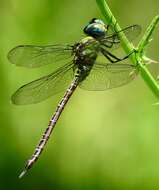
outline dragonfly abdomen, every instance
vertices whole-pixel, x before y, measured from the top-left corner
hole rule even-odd
[[[21,178],[26,173],[28,169],[30,169],[39,157],[43,150],[54,128],[56,123],[58,120],[66,104],[73,93],[77,87],[79,83],[79,77],[75,77],[71,84],[68,88],[66,92],[61,100],[58,105],[55,112],[50,120],[50,121],[47,128],[46,129],[40,141],[35,150],[35,151],[30,159],[28,160],[24,170],[19,177]]]

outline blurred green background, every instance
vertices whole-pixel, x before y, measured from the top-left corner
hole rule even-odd
[[[60,190],[129,190],[142,190],[159,189],[159,107],[152,105],[158,101],[139,76],[131,84],[115,89],[102,92],[90,92],[78,89],[71,99],[58,123],[54,133],[40,159],[29,173],[23,179],[19,180],[18,176],[25,162],[31,155],[53,112],[53,97],[39,104],[27,106],[15,106],[11,104],[10,99],[11,94],[21,85],[48,73],[54,68],[50,65],[39,69],[31,70],[23,68],[19,68],[9,63],[6,57],[8,51],[15,46],[21,44],[34,44],[43,45],[47,44],[76,42],[83,37],[82,29],[92,17],[102,17],[97,6],[95,0],[60,0],[29,0],[25,1],[17,0],[0,0],[0,93],[0,190],[18,190],[22,189],[37,190],[51,189]],[[159,0],[135,0],[131,1],[119,0],[109,0],[108,2],[112,10],[122,27],[134,24],[140,24],[144,31],[154,16],[159,14]],[[159,60],[159,31],[154,32],[154,41],[150,44],[148,54],[153,59]],[[154,76],[159,72],[159,64],[154,64],[150,68]]]

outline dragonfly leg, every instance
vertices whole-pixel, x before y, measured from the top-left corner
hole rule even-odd
[[[112,23],[112,15],[110,19],[108,22],[108,29],[111,27],[109,27]]]
[[[112,48],[114,44],[119,44],[121,42],[117,41],[114,40],[116,40],[116,36],[114,36],[116,35],[112,36],[112,40],[107,39],[106,43],[103,43],[102,45],[107,48],[111,48],[110,49]],[[108,25],[108,27],[109,27],[109,26]]]
[[[114,63],[122,61],[126,59],[133,53],[135,52],[133,51],[124,57],[123,58],[119,58],[113,54],[108,51],[104,49],[101,50],[101,51],[106,58],[112,63]]]
[[[102,50],[103,55],[112,63],[118,62],[116,61],[114,61],[107,53],[106,54],[104,50],[104,53]]]
[[[110,27],[109,23],[106,28],[107,28],[107,31],[109,31]]]

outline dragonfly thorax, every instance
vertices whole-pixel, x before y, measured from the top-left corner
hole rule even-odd
[[[99,42],[92,37],[87,37],[83,39],[80,42],[75,45],[74,51],[75,55],[74,58],[74,62],[76,66],[77,70],[77,75],[80,75],[81,80],[82,80],[88,76],[92,67],[94,64],[98,54],[99,50]]]
[[[98,40],[97,42],[93,37],[85,37],[87,38],[83,38],[80,42],[75,45],[75,47],[74,51],[75,55],[74,60],[76,65],[77,64],[92,65],[96,59],[98,54],[99,44]]]

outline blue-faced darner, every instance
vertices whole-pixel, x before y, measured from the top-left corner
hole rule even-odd
[[[124,85],[133,80],[138,72],[137,67],[131,64],[125,64],[121,62],[129,57],[129,54],[122,58],[120,58],[109,51],[120,46],[120,40],[118,35],[121,31],[109,33],[110,27],[101,20],[99,19],[92,19],[84,29],[84,32],[87,36],[77,43],[69,45],[51,45],[45,46],[23,45],[18,46],[12,49],[8,54],[8,58],[10,62],[18,66],[30,68],[36,68],[50,64],[57,64],[58,68],[50,74],[29,83],[19,88],[11,97],[13,103],[18,105],[33,104],[42,101],[51,96],[53,96],[62,90],[67,89],[63,97],[59,103],[44,133],[31,158],[27,162],[24,170],[20,175],[21,178],[33,165],[39,157],[47,142],[66,104],[73,93],[78,86],[87,90],[106,90]],[[141,31],[141,27],[138,25],[133,25],[128,27],[127,27],[122,30],[128,38],[131,41],[139,35]],[[100,55],[106,58],[101,63],[96,59]],[[59,61],[62,60],[70,60],[65,64]]]

